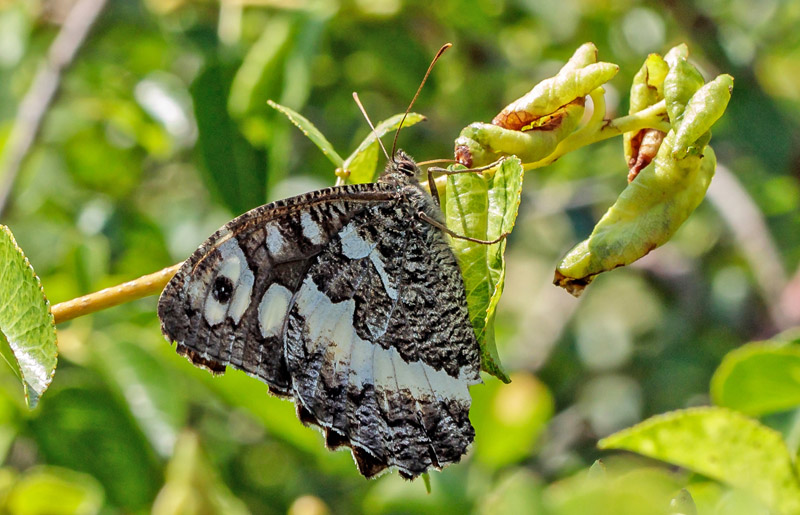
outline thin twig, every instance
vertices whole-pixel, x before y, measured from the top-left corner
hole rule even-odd
[[[182,264],[180,263],[151,274],[135,279],[131,281],[52,306],[51,311],[57,324],[88,314],[151,295],[159,293],[174,275]]]
[[[40,129],[45,115],[59,87],[62,73],[72,62],[78,50],[86,38],[91,27],[104,7],[106,0],[78,0],[67,16],[57,36],[50,47],[45,61],[40,67],[28,91],[20,103],[14,124],[11,130],[5,150],[0,158],[0,216],[4,210],[23,161],[28,154]]]

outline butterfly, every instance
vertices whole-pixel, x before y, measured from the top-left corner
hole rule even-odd
[[[294,400],[300,421],[322,428],[327,448],[349,447],[361,474],[370,478],[393,466],[407,479],[461,460],[475,436],[469,420],[470,402],[469,386],[480,383],[480,350],[469,319],[464,285],[459,266],[443,232],[443,216],[438,204],[419,182],[420,168],[402,151],[397,151],[376,183],[335,186],[257,207],[226,224],[199,247],[163,290],[157,308],[164,336],[194,364],[220,374],[229,365],[265,382],[271,394]]]

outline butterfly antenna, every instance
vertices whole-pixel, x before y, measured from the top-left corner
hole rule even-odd
[[[416,92],[404,114],[394,136],[392,148],[392,161],[396,150],[397,141],[399,133],[403,126],[403,124],[412,107],[417,99],[424,85],[434,66],[443,53],[452,46],[452,43],[445,43],[439,50],[431,62]]]
[[[373,132],[382,150],[386,157],[387,161],[391,159],[373,124],[370,119],[358,96],[357,92],[353,92],[353,97],[355,101]]]

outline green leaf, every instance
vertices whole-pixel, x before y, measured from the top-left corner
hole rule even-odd
[[[724,73],[699,89],[691,98],[686,106],[682,119],[676,133],[673,152],[677,158],[681,159],[690,152],[690,146],[710,130],[713,125],[724,113],[730,99],[733,87],[733,77]]]
[[[739,413],[724,408],[706,407],[678,411],[653,417],[633,427],[614,434],[600,441],[598,445],[601,449],[623,449],[685,467],[696,472],[751,492],[777,511],[784,513],[800,513],[800,491],[792,458],[786,445],[779,433]]]
[[[89,514],[98,513],[103,506],[104,495],[101,485],[89,475],[58,467],[38,467],[28,470],[17,479],[8,493],[4,508],[10,513],[21,515],[49,514],[54,515],[65,514]]]
[[[336,167],[342,167],[344,161],[340,155],[334,150],[333,146],[317,128],[313,123],[295,111],[285,106],[279,104],[271,100],[267,100],[269,105],[282,113],[309,138]]]
[[[564,74],[597,62],[597,58],[598,50],[594,43],[588,42],[578,47],[569,60],[561,69],[558,73]]]
[[[676,57],[673,63],[670,64],[670,68],[665,78],[663,87],[667,113],[673,128],[677,126],[683,114],[687,104],[692,97],[704,84],[704,79],[697,69],[684,58],[680,57]]]
[[[521,194],[523,170],[519,158],[513,157],[504,160],[499,166],[483,174],[465,173],[447,176],[446,217],[448,227],[459,235],[485,240],[493,240],[512,230],[516,219]],[[506,382],[511,381],[500,365],[495,344],[493,324],[496,308],[503,290],[505,275],[504,253],[506,245],[505,240],[493,245],[484,245],[453,238],[451,244],[460,264],[465,285],[470,318],[482,351],[482,369]]]
[[[642,466],[629,460],[617,460],[608,462],[608,467],[601,471],[594,467],[548,485],[544,493],[545,509],[535,512],[562,515],[620,515],[667,514],[670,500],[681,485],[680,475],[660,468]]]
[[[769,342],[759,342],[743,346],[727,354],[713,376],[711,382],[711,397],[714,403],[754,416],[792,409],[800,406],[800,345]]]
[[[260,37],[250,48],[232,80],[228,100],[228,111],[236,117],[241,117],[247,114],[252,109],[262,108],[265,96],[278,94],[281,86],[280,76],[286,56],[292,42],[293,27],[289,17],[272,16],[262,31]]]
[[[403,114],[397,114],[375,125],[375,131],[371,131],[352,154],[345,159],[342,168],[349,172],[348,183],[367,183],[373,180],[378,159],[378,144],[377,139],[389,132],[395,132],[403,119]],[[422,115],[410,111],[403,122],[404,128],[418,123],[427,119]]]
[[[21,379],[28,405],[33,408],[50,384],[57,364],[57,340],[53,318],[40,281],[28,260],[18,246],[11,232],[6,226],[0,225],[0,307],[0,331],[4,336],[15,362],[10,363]]]
[[[579,296],[597,274],[630,264],[667,242],[703,200],[716,168],[716,158],[711,146],[701,150],[705,155],[691,154],[683,159],[676,159],[672,151],[675,134],[672,129],[662,143],[652,165],[644,168],[634,180],[628,184],[615,203],[598,222],[589,238],[575,246],[562,260],[556,270],[554,283],[565,288],[573,295]]]
[[[494,118],[492,123],[508,129],[518,130],[531,121],[554,112],[558,109],[575,100],[584,97],[613,78],[619,70],[619,66],[612,63],[599,62],[589,64],[581,68],[575,68],[567,66],[555,76],[544,80],[539,83],[529,92],[507,106]]]
[[[237,124],[230,116],[226,103],[229,74],[221,65],[212,63],[199,74],[190,87],[198,130],[197,150],[201,155],[204,166],[199,167],[203,178],[210,191],[234,213],[241,213],[264,203],[266,196],[266,156],[264,151],[256,148],[244,137]]]
[[[184,432],[178,439],[173,457],[167,466],[165,484],[153,503],[151,514],[160,515],[183,513],[223,513],[236,515],[249,513],[245,504],[233,495],[225,485],[217,476],[214,469],[201,449],[198,437],[194,433]]]
[[[535,130],[511,130],[492,124],[477,122],[470,124],[462,130],[455,142],[457,156],[462,163],[468,163],[474,167],[484,166],[492,163],[503,156],[514,155],[520,158],[524,164],[539,161],[552,153],[560,142],[572,133],[582,119],[585,109],[582,101],[572,102],[543,117],[536,119],[535,124],[543,123]]]

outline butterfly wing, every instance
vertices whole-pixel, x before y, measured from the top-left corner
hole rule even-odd
[[[293,299],[288,318],[285,342],[287,363],[301,418],[324,427],[328,446],[349,445],[363,475],[370,477],[393,465],[406,477],[415,477],[432,467],[439,468],[460,460],[475,436],[468,417],[470,402],[468,386],[479,382],[479,350],[467,311],[463,283],[455,257],[440,230],[420,220],[411,203],[400,201],[373,205],[352,217],[313,261]]]
[[[375,183],[328,188],[269,204],[250,211],[229,222],[203,243],[183,265],[161,294],[157,310],[165,337],[178,345],[176,350],[197,365],[221,374],[230,365],[260,379],[269,385],[271,393],[282,396],[289,395],[291,382],[286,368],[283,345],[283,325],[287,304],[299,287],[313,259],[350,218],[374,203],[386,202],[392,195]]]
[[[290,397],[297,403],[300,420],[323,427],[328,447],[350,446],[361,473],[369,478],[394,465],[406,477],[416,477],[430,467],[439,468],[460,460],[475,436],[468,417],[470,402],[468,386],[479,382],[479,349],[468,317],[464,288],[457,262],[441,231],[419,220],[416,206],[401,195],[398,186],[378,183],[329,188],[257,208],[231,221],[205,242],[186,262],[161,294],[158,310],[164,334],[193,363],[221,374],[228,364],[266,382],[274,395]]]

